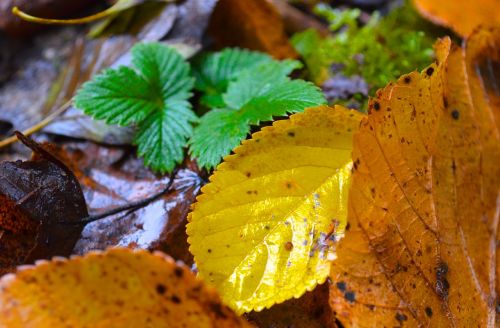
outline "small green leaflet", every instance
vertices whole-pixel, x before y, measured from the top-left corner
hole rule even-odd
[[[236,48],[228,48],[216,53],[202,55],[193,62],[193,73],[196,78],[195,88],[204,93],[200,99],[201,103],[209,107],[216,108],[224,107],[224,102],[222,96],[226,91],[229,83],[234,80],[241,71],[251,69],[259,64],[273,62],[272,58],[267,54]]]
[[[138,148],[139,155],[144,157],[145,165],[160,173],[171,172],[177,163],[183,160],[183,149],[192,133],[192,124],[197,121],[197,117],[191,109],[191,105],[188,101],[192,94],[191,90],[194,84],[194,80],[190,75],[190,66],[176,51],[158,43],[140,43],[132,48],[132,53],[134,69],[122,66],[117,69],[108,69],[84,84],[75,97],[74,102],[76,107],[82,109],[86,114],[110,124],[127,125],[136,124],[138,128],[134,141]]]
[[[247,135],[250,131],[250,125],[257,125],[262,121],[272,120],[273,116],[282,116],[301,111],[308,107],[317,106],[326,102],[321,90],[311,83],[300,80],[291,80],[287,75],[300,66],[299,62],[291,60],[287,60],[280,62],[274,61],[261,63],[249,70],[242,70],[234,81],[229,84],[227,91],[222,97],[225,108],[212,110],[202,117],[200,123],[195,129],[190,142],[190,151],[197,159],[198,164],[203,167],[212,168],[216,166],[224,156],[228,155]]]

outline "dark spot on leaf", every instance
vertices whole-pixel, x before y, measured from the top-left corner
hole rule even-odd
[[[353,303],[355,302],[355,293],[352,291],[348,291],[344,293],[344,297],[348,302]]]
[[[377,102],[374,102],[373,107],[376,111],[379,111],[380,110],[380,106],[379,102],[375,101]]]
[[[156,289],[156,290],[158,294],[163,295],[166,291],[166,286],[162,284],[157,284]]]
[[[347,223],[345,229],[347,232],[350,228],[350,223]]]
[[[285,243],[285,248],[287,251],[291,251],[293,248],[293,243],[289,241]]]
[[[212,253],[212,250],[210,249],[207,250],[208,253]]]
[[[295,133],[291,131],[290,131],[286,134],[290,137],[295,137]]]
[[[251,177],[251,172],[246,172],[246,174],[244,174],[248,177]]]
[[[404,78],[404,83],[408,84],[411,83],[411,77],[407,76]]]
[[[177,277],[180,278],[183,276],[183,270],[180,268],[175,268],[174,272]]]
[[[396,312],[396,317],[395,315],[396,320],[400,322],[405,321],[408,319],[406,315],[398,312],[397,314]]]
[[[341,291],[345,291],[347,287],[345,282],[344,281],[340,281],[336,283],[336,287]]]
[[[425,310],[425,312],[428,317],[432,317],[433,313],[432,309],[430,307],[426,307]]]
[[[429,67],[430,68],[427,68],[426,72],[427,76],[430,76],[428,77],[432,76],[433,72],[434,72],[434,68],[433,67]]]
[[[458,120],[460,115],[460,112],[459,111],[455,109],[455,111],[454,109],[451,113],[452,118],[456,120]]]
[[[172,302],[177,303],[175,304],[179,304],[181,303],[181,299],[176,295],[174,293],[171,298]]]

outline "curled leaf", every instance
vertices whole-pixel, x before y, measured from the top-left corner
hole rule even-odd
[[[377,93],[377,97],[370,102],[370,113],[354,136],[353,160],[358,163],[353,175],[349,199],[349,229],[337,249],[338,259],[332,264],[330,303],[345,327],[401,326],[450,327],[498,327],[499,262],[498,242],[500,203],[500,103],[498,65],[500,61],[500,32],[498,28],[478,31],[469,38],[463,48],[452,45],[449,39],[443,39],[436,46],[437,62],[422,71],[406,75]]]
[[[111,249],[103,253],[90,253],[83,257],[74,257],[69,260],[54,259],[50,262],[40,262],[35,266],[24,268],[16,273],[4,276],[0,281],[0,327],[34,327],[43,328],[63,326],[82,327],[222,327],[252,327],[247,322],[233,314],[228,308],[221,304],[216,292],[206,287],[185,267],[177,264],[169,257],[159,253],[151,254],[145,251],[133,251],[126,249]]]
[[[77,222],[88,215],[84,197],[78,181],[71,171],[61,162],[45,150],[39,145],[23,136],[19,135],[22,141],[34,151],[36,158],[30,161],[0,162],[0,274],[11,271],[18,265],[30,263],[38,259],[49,258],[56,255],[66,256],[70,254],[81,233],[83,225]]]
[[[303,113],[292,115],[289,120],[279,121],[257,133],[234,150],[235,155],[228,156],[211,177],[211,183],[205,186],[193,207],[187,228],[190,246],[201,277],[216,286],[224,301],[238,312],[258,311],[291,298],[298,297],[318,284],[324,282],[329,273],[330,257],[335,255],[328,242],[341,235],[346,216],[347,194],[350,183],[352,134],[359,124],[361,114],[340,107],[332,108],[323,106],[308,109]]]

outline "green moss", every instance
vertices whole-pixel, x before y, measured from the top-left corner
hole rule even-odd
[[[356,9],[338,10],[325,5],[318,5],[315,9],[316,14],[326,19],[330,24],[330,28],[334,34],[326,39],[320,39],[316,31],[305,31],[293,37],[292,42],[302,55],[310,73],[310,78],[316,82],[320,81],[318,72],[322,72],[332,64],[338,64],[339,72],[347,76],[358,75],[362,76],[369,85],[371,94],[391,81],[406,73],[423,68],[431,63],[433,55],[432,46],[435,40],[434,36],[427,35],[424,31],[425,25],[414,9],[408,4],[391,11],[389,15],[382,17],[375,12],[363,27],[359,22],[360,10]]]

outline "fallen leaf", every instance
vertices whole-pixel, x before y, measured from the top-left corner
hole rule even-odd
[[[497,0],[478,0],[474,1],[464,0],[450,0],[446,1],[424,0],[413,0],[414,5],[419,10],[420,14],[431,21],[436,24],[445,26],[450,28],[463,37],[467,37],[476,28],[480,25],[488,25],[500,23],[498,14],[500,11],[500,2]]]
[[[241,47],[268,53],[276,59],[297,58],[298,55],[289,42],[284,30],[284,25],[279,14],[272,4],[266,0],[256,0],[252,1],[242,0],[219,0],[216,5],[210,20],[208,30],[219,48],[228,47]]]
[[[201,277],[216,287],[226,303],[238,312],[258,311],[291,298],[300,296],[306,291],[325,281],[329,272],[331,251],[328,242],[342,232],[346,218],[347,194],[350,182],[352,133],[358,127],[361,116],[358,112],[339,107],[333,108],[323,106],[308,109],[303,113],[292,115],[289,120],[275,122],[272,127],[266,127],[234,150],[235,155],[228,156],[211,177],[209,184],[202,188],[202,194],[194,205],[187,228],[189,245]]]
[[[37,158],[30,161],[0,162],[0,199],[1,203],[0,216],[0,274],[11,271],[18,265],[31,263],[35,260],[47,258],[57,255],[65,256],[70,255],[84,225],[75,223],[88,215],[84,198],[78,182],[70,170],[57,159],[43,149],[39,145],[28,139],[22,141],[33,150]]]
[[[190,206],[200,189],[203,181],[196,166],[188,162],[183,164],[177,174],[171,191],[133,212],[125,211],[104,218],[86,225],[72,253],[82,255],[93,250],[102,250],[114,246],[154,250],[162,250],[177,260],[181,260],[188,265],[193,263],[192,256],[189,252],[185,227]],[[134,151],[130,147],[104,146],[85,141],[64,142],[54,151],[70,168],[75,174],[81,185],[89,211],[93,215],[104,213],[116,208],[145,199],[162,191],[169,184],[170,176],[158,177],[144,167],[142,160],[133,155]]]
[[[176,264],[171,258],[160,253],[151,254],[145,251],[133,251],[126,249],[111,249],[103,253],[91,253],[83,257],[74,257],[69,260],[55,259],[50,262],[44,261],[32,266],[22,268],[17,273],[4,276],[0,281],[0,327],[35,327],[39,328],[64,326],[81,327],[252,327],[249,323],[236,316],[226,307],[222,305],[215,291],[203,285],[186,267]]]
[[[316,287],[313,291],[307,292],[298,299],[292,299],[273,306],[260,312],[252,312],[246,315],[249,321],[262,328],[288,328],[293,327],[302,328],[337,328],[335,321],[335,317],[328,303],[329,291],[329,284],[325,283]]]
[[[478,30],[466,42],[463,49],[452,44],[449,39],[440,40],[436,47],[437,62],[422,71],[408,74],[378,92],[369,104],[370,114],[361,123],[360,130],[354,136],[353,160],[355,165],[349,197],[348,220],[350,227],[337,248],[338,259],[332,264],[330,304],[345,327],[400,326],[404,324],[413,327],[498,327],[498,304],[500,262],[498,238],[500,203],[500,119],[499,93],[500,33],[498,29]]]

